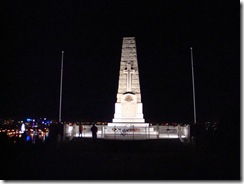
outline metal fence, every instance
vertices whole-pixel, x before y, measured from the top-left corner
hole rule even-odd
[[[188,125],[166,126],[158,125],[146,127],[140,127],[131,125],[130,127],[124,126],[114,126],[100,125],[96,125],[98,129],[97,136],[97,138],[109,139],[120,140],[131,140],[152,139],[179,139],[182,141],[186,142],[189,140],[190,136],[190,126]],[[80,134],[79,129],[79,125],[66,125],[65,132],[65,136],[71,139],[74,137],[92,137],[92,134],[90,130],[91,126],[92,125],[83,125],[83,129],[82,134]]]

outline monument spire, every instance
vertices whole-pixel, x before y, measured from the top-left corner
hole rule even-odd
[[[119,80],[117,98],[117,102],[115,105],[115,112],[113,122],[145,122],[143,116],[141,98],[139,75],[137,56],[136,47],[135,37],[123,37],[122,50],[120,65]]]

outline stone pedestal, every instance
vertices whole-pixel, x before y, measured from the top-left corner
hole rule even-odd
[[[120,100],[121,102],[119,103],[118,101],[115,105],[115,112],[113,122],[126,122],[124,123],[130,122],[141,123],[145,122],[145,119],[143,117],[142,109],[143,105],[142,103],[137,103],[137,96],[134,94],[128,93],[122,95]]]
[[[149,123],[144,123],[130,122],[114,122],[112,123],[108,123],[107,126],[110,127],[129,127],[127,128],[132,127],[139,127],[143,128],[147,127],[147,128],[149,127]]]

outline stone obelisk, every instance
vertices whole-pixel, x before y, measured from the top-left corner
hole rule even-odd
[[[141,101],[140,83],[139,78],[139,73],[137,57],[135,37],[123,37],[122,50],[120,65],[119,78],[117,98],[117,102],[115,104],[115,111],[114,118],[110,124],[117,125],[121,125],[132,124],[141,125],[145,126],[145,120],[143,117],[143,105]]]

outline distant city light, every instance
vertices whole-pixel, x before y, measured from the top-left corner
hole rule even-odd
[[[22,123],[21,128],[21,133],[24,133],[25,131],[25,125],[26,124]]]
[[[31,139],[29,135],[27,136],[26,137],[26,141],[30,141]]]

